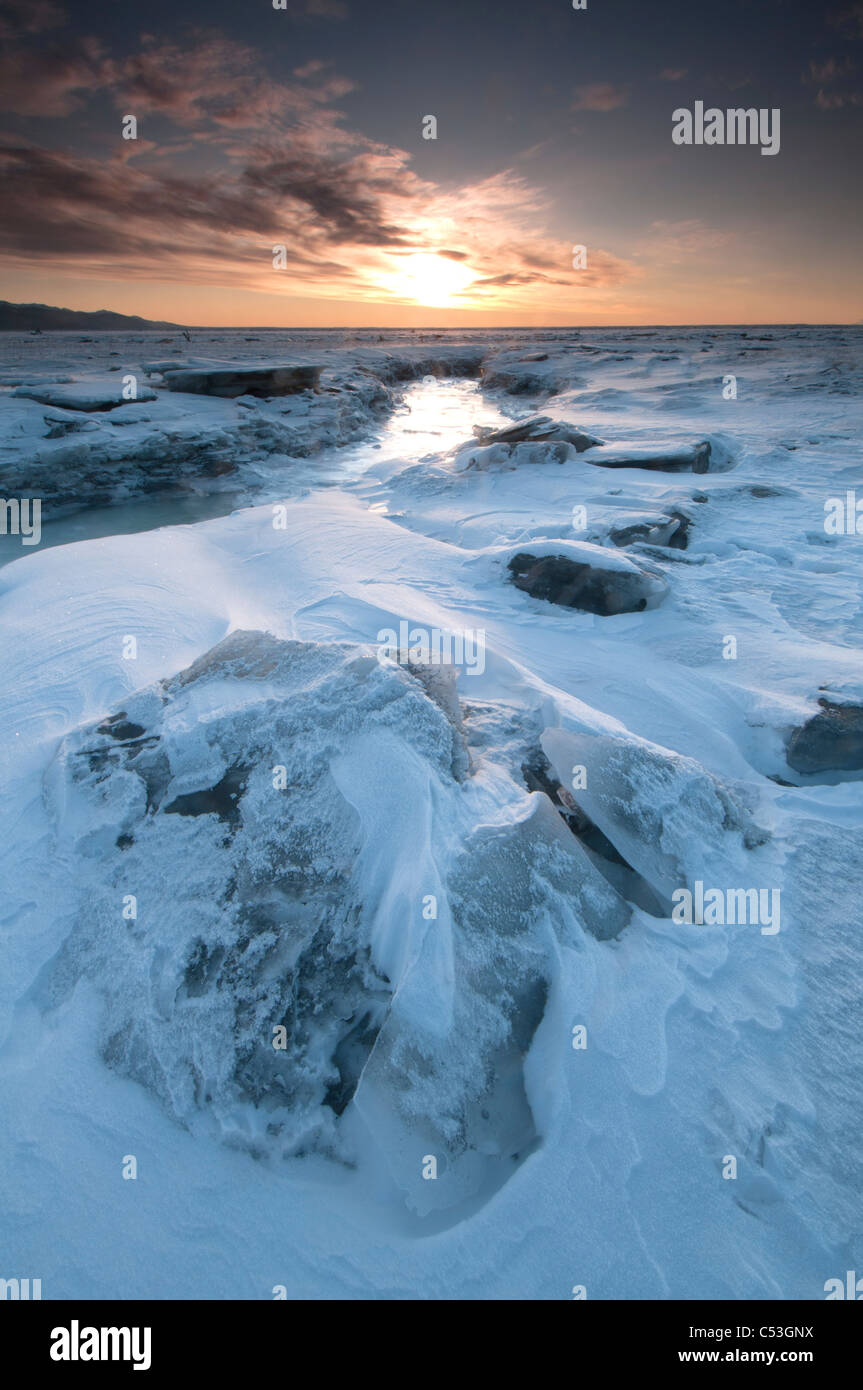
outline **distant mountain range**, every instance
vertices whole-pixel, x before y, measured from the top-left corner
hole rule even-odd
[[[106,310],[90,312],[73,310],[40,304],[20,304],[0,300],[0,331],[16,331],[20,332],[70,330],[177,330],[182,326],[169,322],[148,320],[138,316],[130,316]]]

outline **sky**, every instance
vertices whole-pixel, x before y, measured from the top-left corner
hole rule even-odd
[[[842,0],[727,0],[721,6],[682,0],[551,0],[151,0],[145,7],[97,0],[0,0],[0,298],[89,310],[106,309],[191,325],[453,327],[521,325],[861,322],[860,221],[863,106],[863,4]],[[741,107],[780,113],[778,153],[764,155],[759,144],[675,144],[673,113],[700,103],[720,111]]]

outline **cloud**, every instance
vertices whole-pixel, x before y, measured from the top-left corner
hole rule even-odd
[[[679,81],[686,77],[688,72],[688,68],[664,68],[659,75],[660,80],[667,81]]]
[[[595,83],[577,87],[575,95],[575,99],[571,109],[605,112],[624,106],[627,102],[628,92],[627,88],[607,83]]]
[[[13,43],[0,54],[0,110],[24,116],[48,117],[67,116],[82,105],[86,95],[102,85],[102,53],[98,40],[82,39],[29,52],[26,61],[22,61],[22,52]]]
[[[849,106],[858,106],[863,104],[863,98],[859,92],[847,89],[837,90],[834,84],[840,81],[856,71],[856,65],[847,57],[840,61],[831,57],[821,62],[810,61],[808,73],[804,73],[802,81],[807,84],[819,84],[819,89],[815,98],[815,105],[822,110],[834,110]],[[833,89],[826,92],[821,84],[825,84]]]
[[[856,92],[826,92],[820,88],[815,98],[815,104],[822,110],[829,110],[840,109],[846,106],[858,106],[863,104],[863,94]]]
[[[560,310],[568,301],[579,305],[640,273],[637,267],[599,248],[589,248],[588,268],[573,273],[571,242],[547,233],[548,196],[511,169],[446,190],[413,170],[408,152],[362,134],[335,105],[354,85],[319,59],[305,63],[284,83],[262,74],[259,54],[218,34],[198,32],[184,45],[144,35],[135,53],[111,57],[93,39],[69,48],[62,60],[56,50],[30,52],[11,85],[14,108],[63,115],[90,95],[107,96],[120,113],[138,116],[139,140],[121,140],[119,119],[107,157],[45,147],[16,135],[0,141],[0,170],[5,194],[0,206],[0,251],[17,269],[48,268],[84,277],[177,282],[345,299],[405,301],[405,259],[418,253],[460,264],[472,277],[457,302],[477,306]],[[619,103],[615,88],[585,88],[592,109],[607,110]],[[273,250],[285,245],[288,266],[274,270]]]
[[[15,38],[25,34],[35,34],[62,26],[68,22],[68,16],[61,6],[49,0],[4,0],[0,5],[0,38],[6,39]]]
[[[301,79],[305,79],[318,73],[330,65],[322,60],[314,59],[309,61],[300,67],[293,69],[293,75]]]
[[[315,107],[342,97],[354,88],[346,78],[321,76],[323,64],[310,64],[299,72],[300,80],[294,83],[276,82],[261,72],[260,59],[252,48],[214,35],[199,34],[191,47],[147,37],[138,53],[123,60],[104,65],[101,75],[102,84],[113,92],[116,104],[127,111],[164,114],[180,124],[193,125],[209,120],[230,128],[251,128],[270,122],[282,121],[286,116],[312,112]]]
[[[273,290],[287,287],[324,297],[395,298],[401,258],[420,252],[460,263],[475,275],[461,297],[473,305],[539,304],[546,289],[550,307],[561,308],[566,288],[579,297],[632,278],[637,269],[599,248],[589,249],[588,269],[572,274],[570,244],[546,235],[534,220],[542,196],[510,171],[446,192],[410,173],[405,152],[372,148],[347,156],[332,153],[324,163],[306,147],[302,133],[285,138],[278,158],[252,155],[244,167],[205,176],[166,171],[156,161],[93,160],[8,141],[0,146],[0,174],[8,193],[0,211],[0,253],[17,266],[47,265],[83,276],[160,280]],[[287,247],[287,271],[274,272],[271,253],[277,244]]]
[[[137,52],[122,59],[109,58],[96,38],[84,38],[38,47],[12,42],[0,58],[0,110],[27,116],[66,116],[98,93],[108,94],[119,111],[140,117],[155,114],[189,127],[211,121],[226,128],[249,129],[299,114],[311,114],[316,108],[346,96],[355,86],[348,78],[324,73],[325,64],[315,61],[296,71],[297,82],[277,82],[261,71],[260,56],[250,47],[203,31],[192,31],[186,46],[144,34]]]
[[[808,73],[803,76],[803,83],[816,83],[831,82],[856,70],[854,65],[848,57],[840,62],[831,56],[822,62],[810,61]]]

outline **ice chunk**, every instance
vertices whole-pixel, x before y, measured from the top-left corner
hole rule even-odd
[[[101,412],[112,410],[130,403],[130,398],[125,394],[122,380],[110,378],[105,380],[91,379],[85,383],[24,385],[17,387],[12,394],[17,397],[29,398],[42,404],[74,411]],[[157,399],[156,392],[148,386],[137,383],[133,401],[153,401]]]
[[[468,796],[460,711],[453,681],[424,667],[415,672],[351,644],[288,641],[238,630],[174,677],[124,700],[121,710],[65,739],[46,784],[61,849],[81,865],[81,899],[76,926],[36,991],[43,1009],[63,1000],[83,975],[105,995],[101,1050],[109,1065],[150,1089],[184,1126],[263,1153],[290,1154],[315,1149],[350,1160],[357,1143],[382,1142],[395,1185],[416,1211],[450,1207],[499,1185],[538,1139],[522,1069],[554,978],[554,946],[620,934],[630,908],[598,871],[547,800],[505,780],[493,797]],[[445,1180],[429,1185],[420,1177],[423,1154],[438,1155]]]
[[[740,794],[720,782],[694,760],[645,741],[548,728],[542,736],[542,747],[562,782],[570,785],[573,767],[583,768],[582,787],[574,794],[577,803],[625,859],[652,887],[661,900],[670,905],[672,892],[699,876],[724,885],[740,881],[739,850],[758,847],[767,837],[755,823]]]

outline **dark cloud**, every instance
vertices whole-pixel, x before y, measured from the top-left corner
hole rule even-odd
[[[0,38],[8,40],[24,35],[36,34],[62,26],[68,22],[67,12],[59,5],[49,0],[3,0],[0,4]]]
[[[404,244],[403,230],[383,220],[378,196],[364,184],[361,172],[349,163],[322,159],[318,156],[299,152],[294,155],[249,167],[244,174],[244,183],[276,206],[281,206],[286,200],[292,204],[300,204],[313,213],[329,237],[357,244],[383,246]],[[389,191],[399,191],[394,180]]]
[[[139,51],[119,60],[106,55],[100,42],[93,37],[35,46],[27,41],[11,42],[0,58],[0,110],[28,116],[66,116],[95,94],[106,93],[122,113],[142,117],[156,113],[189,128],[209,121],[227,127],[251,129],[310,114],[353,91],[353,82],[338,75],[323,76],[324,63],[312,62],[297,71],[297,82],[277,82],[260,71],[260,56],[246,46],[220,36],[192,31],[185,45],[163,41],[151,35],[142,36]]]
[[[103,55],[98,40],[84,39],[23,52],[13,44],[0,53],[0,110],[20,115],[42,117],[66,116],[82,105],[86,94],[102,86]]]
[[[96,255],[124,260],[145,250],[156,258],[166,246],[199,246],[202,238],[216,238],[224,256],[231,238],[242,237],[306,244],[309,249],[344,244],[384,247],[405,245],[404,230],[385,218],[378,196],[363,186],[348,163],[321,163],[302,153],[275,163],[251,164],[232,178],[219,175],[185,177],[133,167],[119,159],[101,162],[9,143],[0,147],[0,163],[6,195],[0,208],[0,244],[9,252],[30,256],[62,253],[67,257]]]

